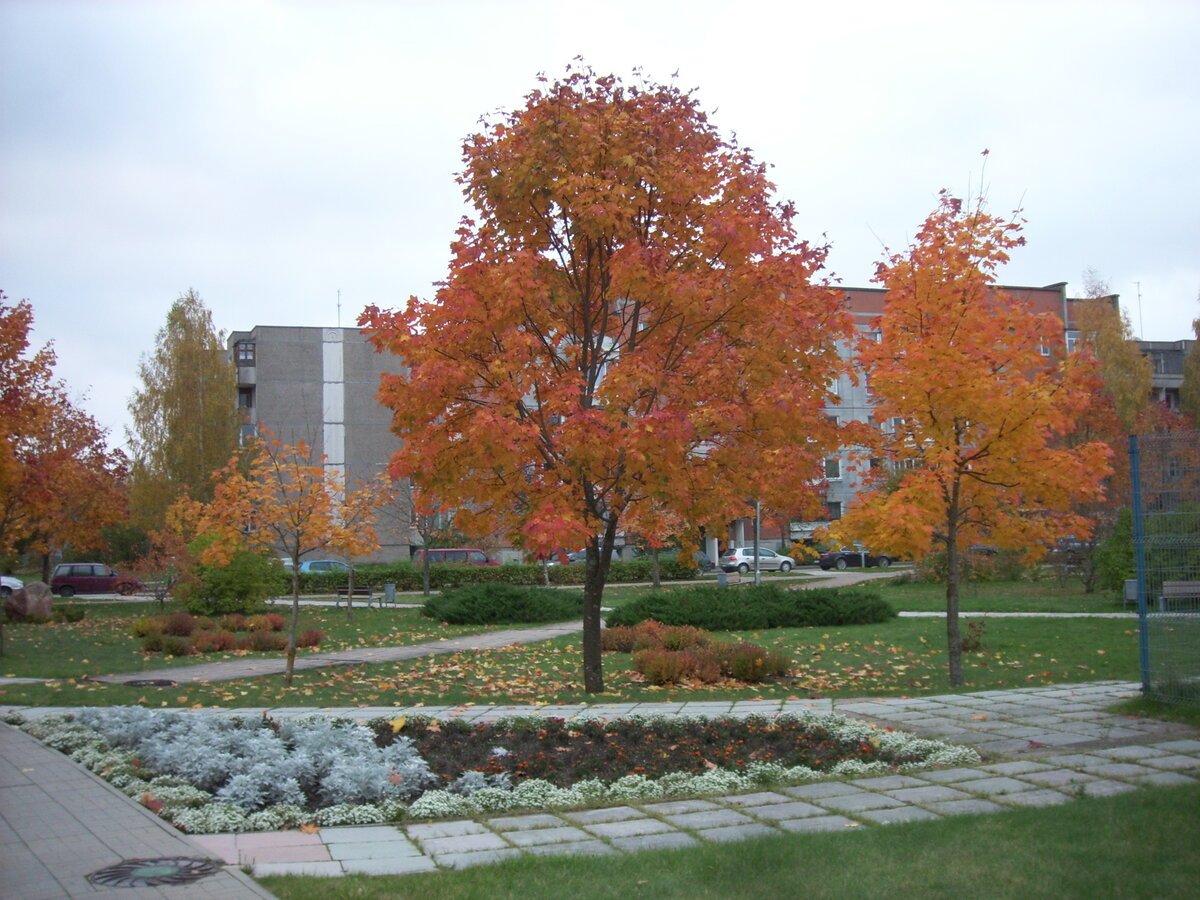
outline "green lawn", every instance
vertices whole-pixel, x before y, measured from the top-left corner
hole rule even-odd
[[[995,582],[968,582],[960,587],[960,605],[963,612],[1121,612],[1126,610],[1118,593],[1106,591],[1086,594],[1077,578],[1061,583],[1050,577],[1043,581]],[[945,585],[938,584],[881,581],[872,583],[896,610],[924,611],[945,611]]]
[[[235,658],[233,653],[170,657],[160,653],[143,653],[140,640],[130,633],[135,621],[142,617],[159,615],[157,602],[98,603],[85,601],[55,602],[55,609],[84,608],[86,617],[79,623],[6,624],[4,654],[0,659],[0,674],[7,676],[77,678],[86,675],[133,672]],[[318,651],[337,651],[355,647],[405,645],[491,630],[495,626],[448,626],[423,617],[418,609],[387,609],[355,607],[349,622],[345,609],[301,606],[298,629],[318,629],[326,634]],[[290,605],[279,604],[268,611],[290,616]],[[262,656],[270,654],[251,653],[241,655]]]
[[[331,668],[297,673],[293,687],[287,690],[279,676],[179,688],[136,688],[68,680],[42,685],[0,685],[0,703],[44,705],[115,704],[250,706],[353,706],[534,703],[629,700],[660,701],[700,698],[775,698],[919,694],[946,692],[944,622],[939,619],[898,619],[884,624],[825,629],[785,629],[735,634],[789,654],[795,678],[756,686],[736,683],[659,688],[641,683],[632,671],[628,654],[605,654],[606,693],[598,697],[582,691],[582,651],[578,636],[491,651],[449,654],[391,664]],[[1105,679],[1136,679],[1138,671],[1135,621],[1085,620],[992,619],[985,622],[981,649],[964,657],[967,691]]]
[[[339,878],[270,877],[260,881],[283,900],[396,897],[555,900],[564,897],[607,898],[719,898],[734,897],[879,898],[981,897],[996,898],[1193,898],[1200,883],[1200,859],[1194,843],[1200,827],[1200,785],[1168,788],[1147,788],[1115,797],[1076,800],[1060,806],[832,833],[783,836],[673,851],[648,851],[620,857],[530,857],[462,870],[401,877],[350,876]]]

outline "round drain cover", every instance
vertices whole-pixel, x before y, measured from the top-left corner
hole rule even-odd
[[[178,885],[193,882],[220,871],[220,865],[212,860],[182,857],[169,857],[126,860],[87,875],[87,880],[95,885],[110,887],[149,887],[163,885]]]

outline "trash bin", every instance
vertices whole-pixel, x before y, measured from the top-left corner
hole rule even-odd
[[[723,587],[727,587],[727,573],[722,570],[718,569],[717,574],[717,580],[718,586]]]
[[[1137,579],[1127,579],[1124,583],[1124,603],[1127,605],[1137,605],[1138,600],[1137,587]]]
[[[384,603],[395,605],[396,601],[396,583],[388,582],[384,584]]]

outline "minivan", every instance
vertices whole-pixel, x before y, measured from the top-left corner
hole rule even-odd
[[[413,559],[414,564],[422,565],[427,554],[430,564],[449,563],[464,565],[487,566],[501,565],[498,561],[493,560],[482,550],[478,548],[432,548],[418,550]]]
[[[142,585],[135,577],[122,575],[105,564],[99,563],[75,563],[58,564],[53,573],[50,586],[53,593],[65,598],[78,594],[93,593],[116,593],[127,595],[141,589]]]

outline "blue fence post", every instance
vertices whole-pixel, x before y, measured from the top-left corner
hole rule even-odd
[[[1132,482],[1133,526],[1139,625],[1139,649],[1142,691],[1146,695],[1150,690],[1150,669],[1147,618],[1146,569],[1143,518],[1143,501],[1141,489],[1140,456],[1138,435],[1130,435],[1129,448]]]

